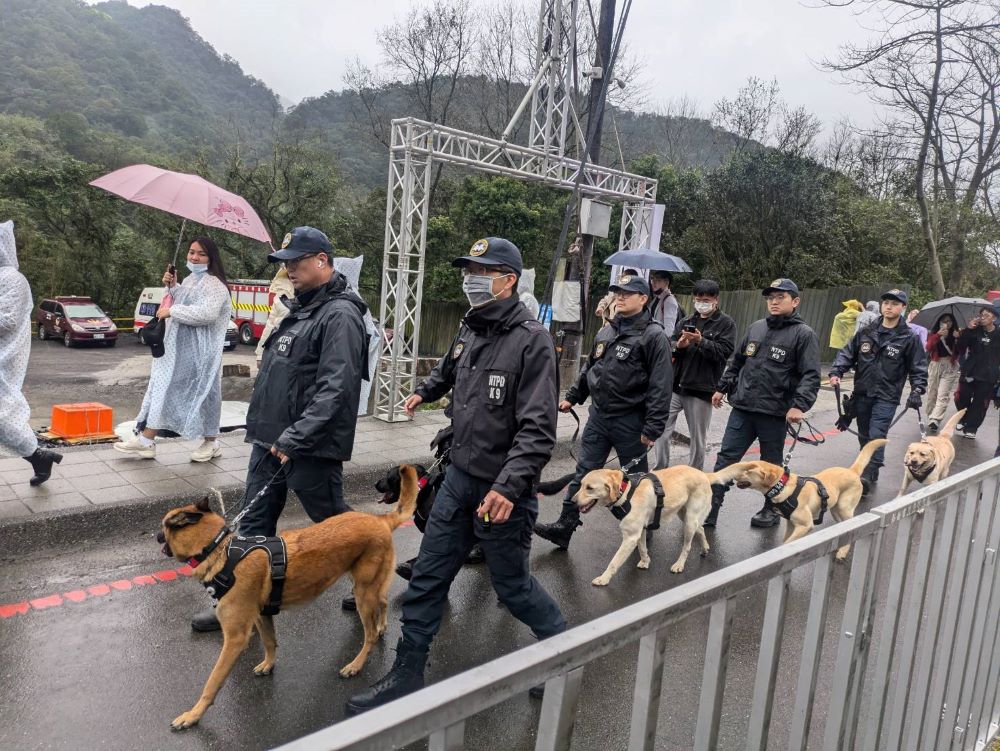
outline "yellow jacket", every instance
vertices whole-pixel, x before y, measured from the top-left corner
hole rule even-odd
[[[844,310],[835,316],[830,337],[830,346],[835,349],[842,349],[851,339],[855,331],[856,318],[864,309],[863,303],[855,299],[843,301]]]

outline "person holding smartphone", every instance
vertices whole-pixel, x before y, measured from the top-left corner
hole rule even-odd
[[[670,464],[670,440],[679,414],[683,411],[690,436],[690,451],[688,465],[698,469],[703,468],[708,430],[712,419],[712,395],[728,360],[735,348],[736,327],[734,320],[719,309],[719,284],[712,280],[700,280],[694,283],[693,292],[695,313],[679,321],[673,334],[674,348],[674,372],[673,391],[665,429],[655,443],[655,468],[662,469]]]
[[[967,438],[974,439],[978,430],[985,418],[987,409],[1000,381],[1000,332],[997,328],[997,322],[1000,317],[1000,304],[981,308],[979,315],[971,320],[968,327],[960,334],[958,342],[959,353],[962,357],[957,409],[967,409],[962,423],[956,429]]]

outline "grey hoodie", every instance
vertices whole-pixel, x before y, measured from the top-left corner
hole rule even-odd
[[[28,425],[31,410],[21,391],[30,353],[30,324],[33,305],[29,283],[19,271],[12,221],[0,223],[0,456],[30,456],[37,447],[37,440]]]

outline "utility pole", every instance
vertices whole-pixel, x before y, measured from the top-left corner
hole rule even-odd
[[[602,0],[598,25],[597,50],[593,68],[600,68],[601,74],[591,76],[587,117],[588,162],[595,165],[600,164],[600,156],[603,125],[604,105],[602,100],[603,78],[612,74],[609,67],[613,37],[616,0]],[[575,382],[579,369],[582,343],[588,322],[589,294],[595,237],[584,233],[580,251],[568,257],[566,279],[580,282],[580,319],[573,328],[563,326],[564,340],[564,354],[561,364],[561,383],[568,385]]]

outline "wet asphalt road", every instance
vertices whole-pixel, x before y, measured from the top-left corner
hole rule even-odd
[[[280,647],[275,675],[260,679],[251,673],[263,650],[254,639],[200,725],[183,733],[171,733],[167,723],[194,703],[222,644],[218,634],[193,634],[187,619],[208,601],[197,582],[182,578],[105,594],[0,620],[0,749],[264,749],[342,720],[344,699],[380,677],[392,663],[403,581],[397,578],[390,593],[389,632],[358,678],[343,680],[336,671],[354,656],[363,635],[357,616],[339,610],[349,582],[340,581],[314,603],[281,614],[276,620]],[[780,529],[753,530],[747,519],[759,506],[760,495],[733,489],[711,541],[713,548],[708,558],[691,557],[683,575],[668,573],[680,543],[677,522],[659,531],[651,547],[652,565],[648,571],[636,570],[632,558],[607,588],[594,588],[589,581],[602,571],[621,540],[612,516],[605,513],[588,515],[567,554],[538,539],[531,555],[535,575],[557,600],[573,626],[771,548],[780,541]],[[98,541],[1,563],[0,605],[50,595],[118,581],[176,566],[162,558],[151,529],[114,529]],[[434,682],[533,642],[530,633],[497,604],[484,566],[466,568],[455,581],[443,626],[431,654],[427,680]],[[587,668],[574,739],[575,749],[620,749],[626,744],[637,647],[608,655]],[[700,686],[707,613],[676,624],[669,647],[657,749],[690,749]],[[719,748],[742,747],[748,717],[764,599],[764,586],[745,592],[738,599]],[[465,747],[472,749],[532,749],[540,703],[521,695],[468,722]],[[787,651],[782,658],[777,696],[792,697],[812,571],[808,568],[794,576],[786,626]],[[801,445],[795,453],[799,472],[851,463],[857,452],[853,435],[830,436],[822,450]],[[917,433],[909,417],[899,424],[874,503],[892,499],[900,478],[899,463],[905,443]],[[994,410],[976,442],[958,438],[955,472],[991,458],[997,427]],[[837,630],[849,568],[843,565],[835,571],[828,636]],[[420,534],[411,526],[395,533],[400,560],[416,554]],[[825,683],[834,655],[825,649],[813,727],[825,716]],[[791,705],[778,699],[772,726],[785,725]],[[551,464],[544,475],[551,478],[572,469],[568,460]],[[557,500],[541,504],[543,520],[557,515]],[[818,427],[831,424],[831,414],[815,418]],[[786,736],[776,730],[771,743],[784,745]],[[289,526],[303,523],[303,515],[288,517]],[[360,511],[376,508],[359,502]]]

